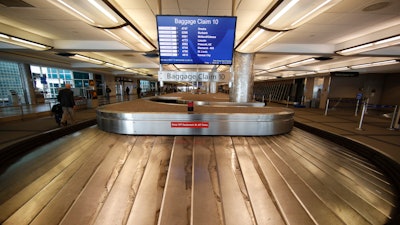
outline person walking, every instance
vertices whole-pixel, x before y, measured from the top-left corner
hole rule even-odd
[[[67,83],[66,85],[65,83],[65,88],[60,90],[58,95],[58,99],[62,107],[63,113],[61,120],[61,125],[66,126],[68,122],[68,120],[71,121],[71,125],[75,122],[74,117],[74,111],[75,107],[74,94],[72,90],[71,89],[71,84]]]
[[[137,92],[138,98],[141,98],[141,88],[139,85],[137,88]]]
[[[128,86],[127,86],[125,90],[127,97],[128,101],[129,99],[130,90]]]
[[[110,96],[111,90],[108,85],[107,87],[106,85],[106,99],[107,103],[110,103]]]

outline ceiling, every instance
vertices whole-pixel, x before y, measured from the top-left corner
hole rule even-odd
[[[50,2],[58,0],[0,0],[0,32],[51,46],[52,49],[45,51],[34,51],[0,41],[0,59],[9,60],[39,65],[65,68],[96,73],[111,74],[116,76],[135,77],[146,79],[157,79],[157,74],[160,69],[159,58],[144,51],[136,51],[115,39],[103,30],[90,25],[79,18],[63,10]],[[258,80],[289,76],[301,72],[317,71],[334,68],[390,59],[400,59],[400,45],[390,47],[351,56],[342,56],[334,53],[338,50],[400,34],[400,0],[342,0],[337,4],[299,27],[290,31],[255,53],[254,72]],[[268,1],[254,0],[110,0],[106,1],[114,7],[157,48],[157,40],[156,15],[186,15],[237,16],[236,37],[236,46],[244,39],[265,14],[269,6]],[[59,55],[61,53],[74,53],[98,59],[135,70],[135,73],[113,69],[102,65],[91,64]],[[266,72],[270,69],[312,57],[327,57],[332,58],[308,65],[288,68],[277,72]],[[362,73],[395,73],[400,74],[400,63],[393,65],[372,67],[348,71],[356,71]],[[163,70],[178,69],[182,71],[210,71],[213,66],[191,65],[176,65]]]

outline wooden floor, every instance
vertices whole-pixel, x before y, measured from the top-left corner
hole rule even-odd
[[[117,224],[154,225],[207,225],[230,224],[245,225],[250,224],[269,225],[290,224],[294,225],[311,224],[357,225],[368,224],[384,224],[392,210],[394,198],[391,185],[380,171],[364,159],[337,145],[295,128],[290,134],[264,137],[186,136],[129,136],[106,133],[93,126],[40,147],[19,161],[0,176],[0,220],[1,224],[32,225],[68,224],[73,225],[98,224],[110,225]]]

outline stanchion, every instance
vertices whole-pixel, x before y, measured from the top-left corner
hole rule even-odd
[[[20,105],[19,106],[21,113],[21,120],[25,119],[24,118],[24,112],[22,104]]]
[[[362,113],[360,118],[359,127],[355,129],[359,130],[363,130],[362,127],[362,125],[364,117],[366,110],[367,103],[365,102],[364,102],[362,110]]]
[[[396,126],[396,123],[398,126],[399,120],[399,109],[398,105],[396,105],[393,113],[391,124],[389,128],[387,129],[391,130],[395,130]]]
[[[290,96],[288,96],[287,99],[286,107],[288,107],[290,98]]]
[[[262,97],[262,101],[264,104],[264,106],[267,106],[268,103],[267,102],[264,95]]]
[[[329,99],[327,99],[326,104],[325,111],[324,115],[327,116],[329,105]]]
[[[355,111],[355,116],[359,115],[358,114],[359,103],[360,101],[358,98],[357,101]]]

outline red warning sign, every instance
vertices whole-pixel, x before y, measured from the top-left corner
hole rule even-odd
[[[209,128],[209,122],[198,121],[194,121],[186,122],[188,121],[181,122],[175,121],[177,122],[171,122],[171,128]]]

